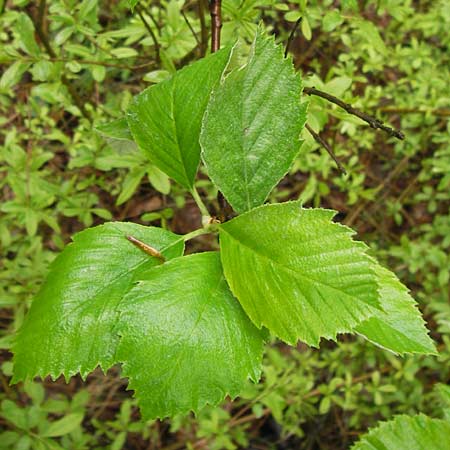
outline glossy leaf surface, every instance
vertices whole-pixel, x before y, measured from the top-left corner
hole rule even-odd
[[[352,446],[352,450],[441,450],[450,448],[450,422],[437,419],[433,419],[422,414],[412,417],[404,415],[397,416],[392,420],[385,422],[373,429],[363,436],[359,442]]]
[[[372,317],[357,326],[355,330],[373,343],[399,354],[413,353],[436,354],[435,347],[428,334],[425,324],[413,298],[409,295],[408,290],[392,272],[374,262],[374,269],[378,278],[381,305],[384,310],[378,312]]]
[[[158,259],[150,256],[129,242],[125,236],[130,235],[161,251],[167,259],[182,255],[184,246],[179,236],[159,228],[142,226],[130,223],[112,222],[77,233],[72,241],[52,264],[48,277],[33,303],[14,345],[14,382],[38,375],[42,377],[49,375],[55,378],[62,374],[67,378],[78,372],[84,377],[99,364],[105,370],[115,363],[115,354],[118,338],[113,329],[118,316],[117,307],[124,296],[131,288],[136,279],[149,269],[161,263]]]
[[[192,188],[200,158],[200,151],[199,138],[202,118],[207,105],[212,88],[219,80],[229,59],[231,49],[223,49],[184,68],[178,72],[171,78],[148,88],[134,98],[128,110],[127,115],[128,124],[136,142],[145,153],[152,163],[187,189]]]
[[[371,261],[365,253],[365,244],[353,241],[351,237],[354,233],[350,228],[332,222],[335,211],[320,209],[303,209],[298,202],[262,206],[221,225],[220,230],[220,245],[224,272],[232,291],[254,323],[259,327],[263,325],[287,343],[294,344],[299,340],[317,347],[321,337],[335,339],[337,333],[349,332],[361,321],[373,315],[379,306],[376,279],[371,269]]]
[[[295,73],[291,60],[284,58],[282,46],[275,46],[273,38],[268,38],[259,30],[257,34],[246,66],[230,73],[213,92],[205,116],[200,140],[202,148],[202,156],[208,170],[208,174],[237,212],[244,212],[263,203],[272,189],[286,173],[300,149],[299,136],[306,119],[306,105],[300,105],[302,85],[299,75]]]
[[[255,381],[259,380],[263,345],[263,333],[253,325],[231,293],[224,278],[218,252],[208,252],[175,259],[147,273],[144,281],[139,282],[129,293],[121,305],[122,312],[118,331],[121,336],[117,357],[123,362],[123,373],[130,379],[129,388],[134,390],[144,418],[151,418],[171,416],[177,413],[184,413],[190,410],[197,411],[207,403],[215,405],[224,399],[227,394],[234,398],[240,392],[248,377]]]

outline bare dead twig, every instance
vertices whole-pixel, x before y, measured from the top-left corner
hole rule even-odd
[[[286,43],[284,55],[285,59],[287,57],[290,46],[294,38],[295,33],[302,20],[302,17],[300,17],[295,23],[293,28],[292,29],[290,34]]]
[[[160,45],[156,36],[143,14],[142,8],[138,5],[136,5],[136,10],[145,28],[146,28],[150,35],[153,41],[155,50],[155,58],[157,63],[161,62],[160,61]]]
[[[405,135],[400,131],[387,126],[380,120],[374,117],[355,108],[351,105],[328,93],[318,90],[313,87],[312,88],[306,87],[303,91],[308,95],[314,95],[325,99],[332,103],[336,104],[347,112],[361,119],[369,124],[371,128],[376,129],[380,129],[387,133],[388,135],[396,138],[400,140],[405,140]]]
[[[185,21],[185,22],[190,30],[197,43],[197,44],[200,48],[201,43],[195,31],[189,21],[183,9],[181,9],[181,14]]]
[[[315,141],[325,149],[336,164],[339,170],[345,175],[347,174],[346,170],[345,169],[342,165],[337,157],[334,153],[332,149],[326,141],[307,124],[305,126],[309,133],[311,134]]]

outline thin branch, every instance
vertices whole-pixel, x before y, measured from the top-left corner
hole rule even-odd
[[[37,34],[43,45],[50,57],[56,57],[56,54],[50,45],[44,30],[44,20],[46,8],[46,0],[41,0],[38,7],[38,14],[36,20],[31,15],[30,17],[33,22]]]
[[[143,15],[142,10],[142,8],[138,5],[136,5],[136,10],[145,28],[146,28],[150,35],[153,41],[155,50],[156,62],[159,63],[160,61],[160,45],[155,34],[152,29]]]
[[[221,0],[210,0],[211,29],[211,52],[214,53],[220,49],[220,38],[222,25],[221,10]]]
[[[296,32],[302,20],[302,17],[300,17],[295,23],[288,38],[285,49],[284,55],[285,59],[287,57],[290,46],[294,38]]]
[[[340,162],[337,157],[334,153],[332,149],[326,141],[307,124],[305,126],[309,133],[311,134],[315,141],[325,149],[336,164],[339,170],[345,175],[347,174],[346,170],[345,169]]]
[[[205,8],[204,1],[206,0],[198,0],[197,4],[201,30],[200,34],[201,38],[200,49],[200,54],[202,57],[205,56],[207,50],[208,42],[208,30],[206,26],[205,13]]]
[[[181,13],[187,25],[190,30],[196,41],[198,46],[202,45],[195,31],[189,21],[183,9],[181,9]]]
[[[150,18],[155,26],[155,27],[158,31],[158,34],[160,37],[161,33],[161,28],[159,24],[156,20],[152,13],[151,12],[149,8],[148,7],[145,11],[146,13]]]
[[[351,105],[328,93],[318,90],[313,87],[312,88],[306,87],[303,91],[308,95],[314,95],[325,99],[332,103],[336,104],[350,114],[354,115],[358,117],[369,124],[371,128],[376,129],[380,129],[387,133],[388,135],[396,138],[400,140],[405,139],[405,135],[400,131],[387,126],[380,120],[374,117],[355,108]]]
[[[37,17],[35,17],[30,13],[29,16],[33,24],[40,41],[44,47],[48,55],[52,58],[57,58],[57,54],[53,49],[49,41],[44,29],[44,22],[46,7],[46,0],[41,0],[38,6],[38,10]],[[65,74],[61,74],[61,82],[65,85],[75,104],[81,112],[83,116],[90,120],[91,116],[85,108],[83,100],[79,96],[75,88]]]
[[[390,113],[411,114],[428,114],[440,117],[450,117],[450,109],[430,109],[408,108],[384,107],[380,107],[382,108],[378,108],[378,111]]]
[[[154,63],[150,62],[133,66],[121,64],[110,63],[102,61],[88,60],[77,59],[63,58],[56,57],[56,58],[51,57],[46,60],[52,62],[76,63],[82,65],[84,64],[89,65],[94,65],[106,67],[122,69],[127,70],[135,70],[147,67],[154,65]],[[37,60],[36,58],[26,57],[21,56],[19,60],[31,62],[36,62]]]
[[[221,14],[221,0],[210,0],[211,29],[211,52],[214,53],[220,49],[220,37],[222,25]],[[229,218],[230,218],[232,214],[232,210],[231,206],[227,201],[220,190],[217,195],[217,199],[219,207],[219,221],[223,222]]]

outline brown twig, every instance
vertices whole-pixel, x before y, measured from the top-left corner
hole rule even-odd
[[[409,114],[428,114],[440,117],[450,117],[450,109],[430,109],[408,108],[384,107],[380,107],[382,108],[378,108],[378,111],[390,113]]]
[[[158,22],[155,18],[151,12],[151,11],[148,7],[146,10],[145,8],[145,13],[148,15],[155,26],[156,30],[157,29],[159,37],[161,34],[161,28]]]
[[[404,134],[400,131],[387,126],[380,120],[374,117],[355,108],[351,105],[328,93],[318,90],[313,87],[312,88],[306,87],[303,91],[308,95],[314,95],[325,99],[332,103],[337,105],[343,109],[348,113],[354,115],[358,117],[369,124],[371,128],[376,129],[380,129],[387,133],[388,135],[396,138],[402,140],[405,138]]]
[[[48,55],[52,58],[57,58],[57,54],[53,49],[44,30],[44,20],[46,8],[46,0],[41,0],[38,6],[38,13],[36,17],[31,14],[28,15],[32,21],[40,41],[44,47]],[[91,118],[89,113],[85,108],[84,103],[78,94],[75,88],[68,78],[63,73],[61,76],[61,82],[65,85],[75,104],[81,112],[83,116],[89,119]]]
[[[149,24],[145,18],[142,12],[142,9],[140,5],[136,5],[136,7],[135,8],[145,28],[146,28],[150,35],[153,41],[155,50],[155,58],[157,63],[161,62],[160,61],[160,45],[156,36]]]
[[[158,250],[154,248],[134,237],[127,234],[126,239],[129,241],[138,248],[147,254],[160,260],[160,262],[164,263],[165,262],[165,258]]]
[[[211,29],[211,52],[214,53],[220,49],[220,37],[222,25],[221,18],[221,0],[210,0]],[[228,219],[231,215],[232,211],[231,205],[227,201],[221,192],[219,191],[217,195],[217,199],[219,206],[219,216],[218,218],[221,223]]]
[[[311,134],[315,141],[325,149],[336,164],[339,170],[345,175],[347,174],[346,170],[345,169],[340,162],[337,157],[334,153],[332,149],[326,141],[307,124],[305,126],[309,133]]]
[[[210,0],[211,29],[211,52],[214,53],[220,49],[220,38],[222,25],[221,12],[221,0]]]
[[[206,26],[205,13],[204,0],[198,0],[197,4],[198,10],[198,14],[200,22],[200,30],[201,28],[200,35],[200,55],[201,57],[205,56],[207,50],[208,40],[208,30]]]
[[[51,57],[46,60],[52,62],[76,63],[82,65],[84,64],[89,65],[95,65],[100,66],[120,69],[127,70],[131,70],[131,71],[151,66],[155,63],[151,62],[145,63],[132,66],[121,64],[110,63],[102,61],[88,60],[77,59],[63,58],[57,57],[55,58]],[[36,58],[24,57],[19,58],[24,61],[35,62]]]
[[[285,59],[287,57],[290,46],[294,38],[295,33],[302,20],[302,17],[301,17],[295,22],[294,27],[293,27],[286,43],[284,55]]]

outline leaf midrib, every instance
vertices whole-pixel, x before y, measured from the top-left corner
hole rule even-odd
[[[228,231],[227,231],[221,226],[221,230],[226,232],[234,241],[241,245],[260,256],[262,258],[269,261],[275,265],[281,266],[281,268],[289,272],[292,272],[305,279],[313,283],[317,283],[327,287],[333,290],[355,299],[360,302],[362,301],[353,295],[339,289],[320,280],[310,277],[284,265],[284,264],[280,262],[270,258],[264,254],[256,250],[243,242],[239,240],[235,237]],[[371,308],[377,309],[377,308],[366,302],[361,302]],[[374,280],[374,284],[376,287],[376,283]]]
[[[81,303],[74,308],[71,313],[80,309],[89,301],[90,302],[94,301],[108,288],[115,284],[120,280],[127,275],[131,274],[144,264],[150,261],[155,258],[148,256],[141,261],[125,271],[116,276],[101,288],[92,295],[91,295],[89,299]],[[101,310],[98,314],[94,314],[98,321],[103,315],[106,309],[108,302],[104,301],[100,305]],[[92,355],[94,343],[95,339],[92,339],[91,342],[89,353],[87,360],[89,361]],[[114,308],[113,312],[116,313],[119,306],[128,291],[127,291],[117,303]],[[179,240],[166,246],[159,251],[164,252],[168,248],[175,244],[179,242]],[[115,236],[120,237],[124,236],[123,231],[115,227],[114,229],[118,230],[120,234]],[[98,329],[96,327],[94,335],[97,336]],[[116,317],[115,323],[117,323],[118,317]],[[113,323],[112,329],[115,325]]]
[[[204,303],[197,319],[193,326],[188,335],[183,335],[184,341],[188,341],[192,336],[201,320],[209,301],[217,291],[223,280],[224,276],[223,275],[219,277],[219,280],[215,287],[211,288],[208,294],[209,295],[203,298],[207,298],[208,300],[204,300]],[[172,381],[176,374],[179,368],[181,361],[184,352],[180,351],[177,357],[172,370],[170,376],[166,378],[165,382],[163,386],[164,388]]]
[[[171,115],[173,126],[174,135],[175,135],[177,151],[181,161],[185,179],[187,181],[188,187],[192,187],[192,184],[186,170],[186,163],[183,152],[181,151],[180,140],[178,135],[178,131],[177,124],[175,116],[175,103],[176,81],[174,77],[171,89],[171,96],[170,94],[171,100],[170,104],[171,106]]]

